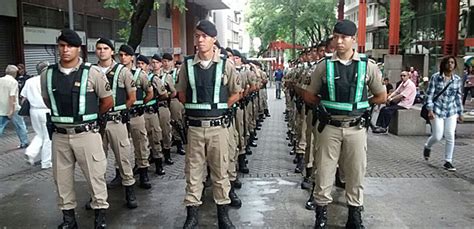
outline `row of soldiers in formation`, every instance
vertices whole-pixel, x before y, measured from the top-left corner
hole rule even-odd
[[[124,187],[126,206],[131,209],[139,207],[134,190],[135,174],[139,175],[138,187],[145,189],[152,188],[148,173],[149,164],[154,164],[156,175],[165,175],[163,164],[172,165],[171,146],[176,145],[178,154],[186,155],[185,171],[187,184],[185,202],[188,216],[184,228],[195,228],[198,224],[197,209],[200,204],[206,172],[213,182],[214,199],[217,205],[219,228],[234,228],[226,210],[228,205],[240,208],[242,203],[235,191],[243,185],[238,179],[237,172],[249,173],[247,156],[252,154],[250,147],[256,147],[257,133],[264,118],[269,116],[266,91],[267,75],[259,62],[246,60],[238,50],[220,49],[214,45],[216,32],[214,25],[207,20],[197,24],[195,41],[198,54],[185,59],[180,68],[176,67],[172,54],[154,55],[149,59],[142,55],[135,56],[134,48],[123,44],[118,51],[119,63],[114,60],[114,45],[109,39],[101,38],[96,43],[96,54],[99,60],[95,66],[79,59],[81,39],[73,30],[64,29],[58,39],[60,62],[47,68],[41,75],[42,95],[51,112],[47,124],[52,140],[53,156],[53,172],[58,191],[58,204],[63,213],[63,222],[58,228],[78,228],[75,216],[74,166],[77,161],[83,172],[92,196],[85,208],[95,210],[95,228],[106,228],[105,211],[109,206],[107,188]],[[105,174],[107,163],[106,157],[109,147],[115,155],[116,176],[106,187]],[[135,157],[134,167],[129,158],[131,149],[130,136],[132,140]],[[208,60],[200,53],[212,54]],[[231,95],[237,92],[237,96],[230,102]]]

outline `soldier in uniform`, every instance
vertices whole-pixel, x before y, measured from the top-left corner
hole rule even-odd
[[[135,157],[135,163],[138,169],[140,185],[138,186],[144,189],[151,189],[151,184],[148,177],[149,157],[150,154],[148,148],[149,146],[146,127],[145,128],[144,109],[143,105],[150,101],[153,97],[153,90],[148,81],[147,75],[140,69],[135,68],[133,64],[133,58],[134,52],[133,48],[128,45],[122,45],[119,49],[119,58],[121,63],[131,70],[136,87],[136,100],[129,112],[130,118],[130,134],[133,141]]]
[[[173,98],[176,97],[176,91],[174,85],[173,78],[167,78],[162,67],[162,59],[161,57],[159,63],[157,62],[153,67],[153,73],[157,75],[159,80],[160,80],[162,85],[164,85],[167,95],[167,101],[159,101],[159,108],[160,124],[162,131],[162,144],[163,152],[165,160],[165,164],[171,165],[175,163],[171,158],[171,153],[172,137],[171,114],[169,106],[169,98]],[[158,61],[156,58],[155,61]]]
[[[228,209],[227,205],[231,202],[229,197],[230,185],[228,174],[228,126],[230,121],[228,115],[229,107],[239,100],[241,88],[234,68],[231,63],[219,56],[219,50],[214,48],[217,32],[215,25],[207,20],[200,20],[196,26],[194,40],[198,50],[197,54],[186,58],[178,78],[177,89],[179,93],[179,99],[185,106],[185,112],[187,119],[188,131],[187,135],[188,141],[185,159],[186,189],[186,194],[184,202],[187,207],[187,217],[183,228],[195,228],[198,224],[198,207],[202,204],[201,199],[203,187],[203,178],[206,162],[209,167],[213,186],[213,194],[214,200],[217,205],[218,224],[219,228],[235,228],[228,216]]]
[[[333,32],[333,38],[336,45],[336,50],[334,54],[319,63],[312,75],[311,83],[303,93],[304,100],[311,104],[320,104],[317,126],[318,151],[315,158],[317,170],[316,174],[314,195],[316,207],[316,213],[315,228],[327,228],[327,205],[332,202],[331,192],[338,163],[346,174],[346,197],[349,210],[348,219],[346,223],[346,228],[364,228],[361,214],[363,203],[363,182],[366,169],[367,129],[370,122],[370,115],[369,108],[371,104],[381,104],[386,102],[386,91],[382,83],[381,73],[375,62],[369,59],[363,54],[359,54],[352,48],[356,41],[355,35],[357,30],[356,24],[348,20],[343,20],[336,23]],[[373,96],[369,98],[369,91]]]
[[[185,155],[185,152],[181,135],[184,135],[184,118],[183,120],[184,112],[184,107],[182,103],[180,103],[177,97],[173,97],[169,99],[169,106],[171,114],[171,122],[173,127],[172,131],[172,135],[177,147],[177,153],[181,155]],[[162,58],[163,70],[163,74],[165,74],[165,81],[170,81],[174,84],[176,84],[178,73],[178,69],[174,65],[174,61],[173,56],[169,53],[164,53]]]
[[[147,135],[149,140],[150,153],[151,157],[151,162],[154,162],[156,169],[154,174],[161,175],[165,175],[165,172],[163,168],[163,156],[161,144],[162,136],[162,132],[158,113],[160,103],[159,99],[167,99],[167,94],[161,81],[157,75],[153,73],[148,73],[149,62],[148,58],[140,54],[137,58],[137,67],[143,71],[147,76],[148,81],[153,90],[153,96],[151,100],[144,105],[144,112],[145,126],[147,131]],[[152,59],[152,65],[153,69],[157,64],[155,55]]]
[[[57,40],[60,59],[58,64],[51,65],[41,75],[42,96],[46,104],[51,110],[51,114],[48,118],[48,129],[52,138],[53,174],[58,194],[58,204],[63,213],[63,222],[58,228],[78,228],[75,218],[76,197],[74,187],[74,173],[76,161],[81,168],[92,196],[91,206],[95,211],[95,228],[106,228],[105,212],[109,205],[107,201],[107,190],[105,176],[107,161],[97,122],[99,115],[105,113],[114,106],[111,87],[106,78],[97,67],[85,62],[79,57],[82,41],[77,33],[69,29],[63,29]]]
[[[97,65],[101,72],[107,76],[108,81],[111,86],[114,100],[114,107],[108,112],[104,116],[102,121],[105,126],[105,130],[101,130],[104,150],[107,154],[109,143],[114,153],[118,169],[116,169],[116,177],[120,177],[121,183],[125,188],[125,195],[127,203],[127,207],[132,209],[137,207],[136,199],[133,187],[135,180],[133,176],[132,166],[128,159],[128,155],[130,152],[130,141],[128,137],[128,133],[125,122],[128,122],[128,109],[132,106],[136,99],[136,88],[132,78],[131,72],[124,65],[116,63],[113,58],[114,50],[114,46],[112,42],[105,38],[100,38],[96,43],[96,54],[99,60]]]

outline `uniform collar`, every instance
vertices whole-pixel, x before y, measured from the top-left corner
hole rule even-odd
[[[79,61],[77,65],[73,67],[73,71],[71,71],[71,73],[77,71],[82,64],[83,63],[83,59],[80,57],[79,56]],[[63,69],[67,69],[65,68],[61,65],[60,61],[59,60],[58,64],[59,70],[64,73]]]
[[[351,60],[356,61],[360,61],[360,55],[355,49],[352,57]],[[333,61],[340,61],[342,60],[338,57],[337,52],[338,51],[335,51],[332,56],[330,60]]]
[[[216,50],[215,48],[214,51],[213,49],[214,54],[211,60],[212,62],[219,63],[221,60],[221,58],[219,54]],[[193,63],[191,64],[195,65],[199,63],[204,60],[199,58],[198,54],[197,53],[194,57]]]

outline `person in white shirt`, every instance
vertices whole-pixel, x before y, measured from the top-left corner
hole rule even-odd
[[[49,63],[45,61],[42,61],[37,64],[36,68],[39,74],[27,80],[22,90],[20,95],[30,103],[30,115],[32,126],[36,134],[31,143],[26,149],[25,156],[28,162],[33,165],[39,153],[41,152],[41,169],[47,169],[52,167],[51,158],[51,142],[46,125],[46,116],[50,111],[44,103],[41,94],[41,84],[39,75],[48,67]]]
[[[26,126],[24,121],[22,117],[18,115],[18,111],[20,107],[18,103],[18,83],[16,79],[15,79],[18,73],[18,68],[14,65],[8,65],[5,71],[6,75],[0,79],[0,136],[2,136],[5,128],[9,121],[11,120],[15,127],[16,132],[20,140],[20,144],[19,148],[26,148],[29,143]]]

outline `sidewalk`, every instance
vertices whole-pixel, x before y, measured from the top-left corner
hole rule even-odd
[[[364,221],[367,228],[471,228],[474,223],[474,156],[473,152],[474,140],[474,123],[458,124],[454,161],[457,173],[445,171],[442,167],[442,158],[443,144],[436,145],[433,149],[432,157],[428,163],[422,157],[423,144],[428,136],[412,137],[403,137],[392,135],[375,135],[369,132],[367,178],[365,184],[365,204]],[[272,117],[266,119],[263,125],[263,130],[258,132],[258,147],[252,149],[254,154],[249,157],[250,174],[246,175],[241,178],[244,183],[243,188],[237,191],[243,202],[242,208],[229,210],[232,219],[237,228],[312,228],[314,223],[314,212],[303,209],[309,193],[300,189],[301,175],[293,173],[294,167],[285,138],[286,124],[283,120],[284,100],[274,100],[274,90],[269,89],[269,104]],[[15,135],[0,138],[0,228],[48,228],[57,227],[61,220],[61,214],[56,205],[56,192],[51,171],[29,166],[23,161],[23,150],[14,150],[18,140]],[[161,177],[151,174],[152,187],[151,191],[136,189],[139,208],[132,210],[125,209],[122,189],[109,191],[110,209],[107,214],[109,228],[181,228],[184,222],[186,211],[182,203],[184,196],[184,157],[173,153],[174,165],[165,167],[166,175]],[[81,228],[91,228],[94,212],[85,211],[83,206],[89,197],[82,173],[76,168],[77,218]],[[343,190],[333,189],[334,203],[329,206],[329,218],[331,228],[343,228],[347,215]],[[204,204],[200,209],[200,228],[216,228],[216,210],[212,200],[212,191],[208,189],[204,198]],[[107,174],[110,181],[113,172],[113,157],[109,158]]]

